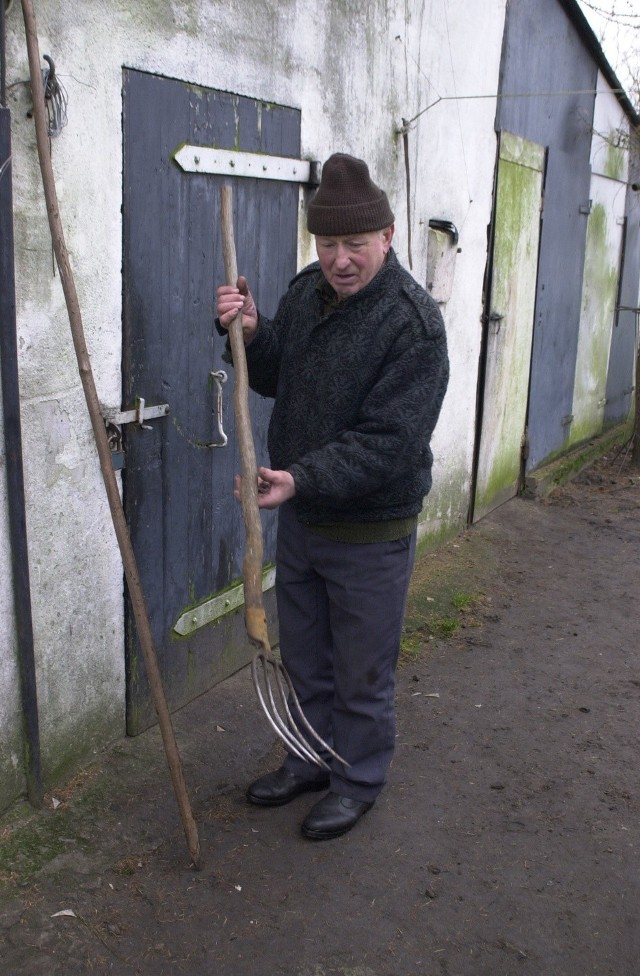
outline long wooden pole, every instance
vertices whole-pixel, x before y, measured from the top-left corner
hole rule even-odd
[[[81,313],[63,231],[50,155],[35,14],[32,0],[21,0],[25,25],[37,146],[52,241],[65,299],[81,379],[95,438],[102,473],[117,540],[119,544],[137,630],[145,662],[152,698],[157,715],[167,760],[190,854],[195,866],[200,866],[200,847],[197,828],[191,810],[180,758],[164,693],[144,597],[113,466],[111,455],[85,340]]]

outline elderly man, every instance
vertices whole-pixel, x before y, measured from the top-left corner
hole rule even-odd
[[[448,384],[448,361],[444,326],[436,303],[399,263],[391,246],[395,221],[386,194],[372,181],[366,163],[347,154],[333,154],[324,165],[320,186],[308,208],[308,229],[315,237],[318,260],[295,276],[271,321],[258,313],[245,279],[217,289],[218,326],[221,333],[241,309],[250,383],[255,392],[275,400],[269,431],[270,467],[259,468],[259,506],[279,509],[276,563],[276,586],[281,655],[308,721],[349,765],[326,756],[330,775],[289,754],[281,768],[256,780],[247,790],[248,801],[263,806],[279,806],[306,792],[328,790],[303,819],[302,834],[312,839],[330,839],[349,831],[372,806],[385,782],[395,740],[395,676],[406,597],[414,558],[417,518],[431,485],[432,456],[429,444]]]

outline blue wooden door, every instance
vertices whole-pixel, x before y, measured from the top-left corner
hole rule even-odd
[[[225,344],[213,328],[215,286],[225,280],[219,222],[219,190],[223,177],[182,171],[173,157],[183,143],[299,158],[300,122],[299,111],[126,69],[123,80],[123,229],[123,410],[133,409],[144,399],[146,407],[168,405],[167,416],[123,426],[125,506],[170,709],[178,708],[248,662],[253,652],[244,634],[240,584],[244,530],[240,508],[232,495],[233,477],[240,468],[233,419],[233,369],[221,360]],[[225,178],[233,184],[239,272],[246,274],[260,309],[270,315],[295,271],[299,185],[280,181]],[[156,721],[131,612],[126,612],[127,731],[134,735]],[[264,513],[266,602],[272,640],[276,622],[269,567],[275,550],[275,513]],[[258,463],[267,462],[266,434],[272,402],[253,395],[251,405]],[[221,425],[228,444],[219,430],[219,400],[222,391]],[[226,371],[227,382],[211,376]]]

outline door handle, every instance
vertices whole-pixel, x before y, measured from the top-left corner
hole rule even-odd
[[[216,387],[216,410],[218,441],[209,443],[207,446],[211,448],[221,448],[226,446],[228,442],[228,438],[223,429],[223,397],[222,384],[227,382],[227,373],[223,370],[219,370],[210,372],[210,377],[214,380]]]

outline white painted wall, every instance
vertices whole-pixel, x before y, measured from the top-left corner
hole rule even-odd
[[[433,446],[437,459],[424,530],[434,535],[464,524],[469,499],[483,278],[496,146],[493,125],[506,0],[408,0],[400,5],[381,0],[238,0],[224,5],[204,0],[111,0],[87,0],[71,6],[63,0],[35,0],[41,53],[51,55],[68,94],[68,125],[51,146],[59,200],[99,396],[106,407],[120,407],[122,182],[121,71],[127,66],[302,109],[302,155],[323,161],[332,151],[347,151],[367,159],[376,180],[386,188],[397,219],[396,245],[401,261],[407,259],[407,212],[403,143],[398,131],[403,121],[423,112],[409,130],[410,198],[414,275],[426,284],[427,223],[432,216],[452,220],[461,231],[452,296],[445,309],[452,365],[451,384]],[[25,473],[44,777],[56,777],[69,764],[124,732],[124,665],[122,567],[112,528],[78,373],[59,279],[52,269],[52,254],[29,106],[28,65],[20,5],[15,3],[7,19],[9,106],[13,114],[14,188],[18,321]],[[4,654],[0,680],[0,705],[10,733],[15,717],[15,673],[11,613],[0,616]],[[314,258],[312,242],[305,232],[302,194],[299,265]],[[8,563],[8,543],[0,534],[0,568]],[[0,758],[0,783],[9,781],[5,760]],[[4,572],[0,600],[11,599]],[[453,100],[473,93],[487,98]]]

